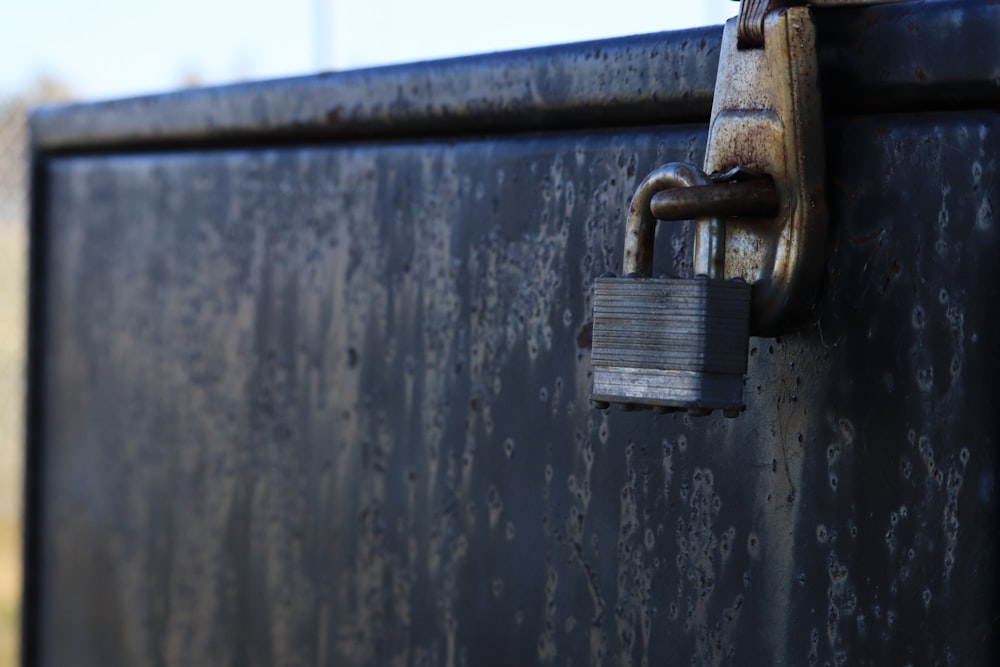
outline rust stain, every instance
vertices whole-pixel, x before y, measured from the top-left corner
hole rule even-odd
[[[897,278],[902,271],[901,264],[897,261],[893,263],[893,264],[890,270],[884,278],[881,286],[880,293],[883,294],[887,291],[891,282]]]
[[[593,325],[592,321],[586,321],[581,327],[578,333],[576,340],[578,347],[584,349],[588,349],[592,348],[592,341]]]

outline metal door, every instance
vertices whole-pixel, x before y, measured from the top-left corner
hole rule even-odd
[[[721,32],[714,28],[187,93],[40,112],[33,119],[34,141],[25,664],[40,665],[934,664],[992,664],[996,659],[998,356],[995,206],[1000,205],[997,39],[1000,13],[994,3],[915,3],[819,13],[831,233],[824,291],[809,320],[787,337],[751,340],[746,412],[735,420],[590,409],[590,286],[596,275],[619,267],[625,209],[638,180],[663,161],[701,161]],[[690,228],[680,223],[661,227],[657,257],[678,274],[690,270]]]

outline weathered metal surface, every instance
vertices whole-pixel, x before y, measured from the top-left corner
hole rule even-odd
[[[618,268],[626,200],[648,164],[698,157],[703,133],[681,130],[650,133],[284,150],[54,160],[50,172],[49,292],[43,381],[47,426],[40,579],[40,637],[40,664],[255,664],[526,663],[557,650],[562,656],[618,651],[611,608],[617,587],[618,481],[608,477],[589,525],[574,526],[581,550],[577,562],[561,534],[568,520],[567,487],[588,495],[601,418],[589,411],[589,349],[579,348],[590,318],[590,281],[603,267]],[[607,443],[618,468],[621,445]]]
[[[208,89],[40,111],[31,118],[35,149],[50,151],[117,147],[210,145],[396,135],[581,127],[677,122],[707,118],[710,109],[722,29],[718,27],[567,46]],[[853,9],[817,8],[819,54],[825,105],[833,111],[920,110],[953,106],[994,106],[1000,103],[1000,66],[993,47],[1000,24],[992,0],[956,0],[952,2],[906,3]],[[956,57],[956,34],[962,34],[961,57]]]
[[[1000,29],[995,0],[957,0],[949,2],[907,2],[857,8],[815,8],[824,106],[830,112],[923,112],[931,110],[961,108],[996,108],[1000,103],[1000,60],[996,55],[996,36]],[[843,16],[850,16],[851,20],[837,20]]]
[[[752,339],[746,415],[735,421],[588,410],[590,280],[621,258],[620,221],[638,175],[666,159],[697,159],[703,136],[683,131],[460,142],[54,160],[49,171],[48,285],[42,378],[46,432],[39,530],[37,664],[455,664],[732,662],[736,664],[987,664],[995,660],[997,375],[997,281],[987,279],[999,248],[993,208],[1000,194],[996,113],[847,120],[830,130],[834,246],[828,290],[815,325],[782,340]],[[663,239],[687,258],[685,236]]]
[[[272,142],[279,137],[357,138],[361,136],[520,130],[545,126],[554,129],[693,121],[706,117],[710,108],[718,56],[718,28],[698,29],[411,64],[217,88],[42,111],[32,118],[34,141],[47,150],[99,146],[200,142],[225,143],[263,137]]]
[[[993,314],[1000,287],[988,278],[999,246],[994,210],[1000,194],[1000,121],[994,112],[881,116],[839,124],[828,133],[831,214],[834,231],[827,298],[819,308],[814,355],[826,354],[831,364],[821,416],[786,380],[784,397],[814,415],[821,436],[804,455],[799,499],[800,545],[793,588],[820,579],[827,586],[824,604],[794,601],[789,610],[814,619],[809,654],[829,663],[994,664],[998,658],[997,535],[997,449],[1000,420],[990,404],[998,392],[995,369],[1000,361],[1000,323]],[[804,528],[812,526],[814,543],[807,547]]]
[[[882,108],[957,106],[949,112],[832,117],[825,128],[831,229],[825,292],[804,329],[779,339],[751,339],[745,414],[736,420],[589,410],[592,280],[605,270],[620,271],[621,222],[638,178],[659,163],[701,160],[705,134],[699,126],[436,139],[405,138],[343,144],[70,156],[36,153],[33,186],[33,271],[27,585],[24,652],[30,665],[293,664],[996,664],[998,657],[997,501],[1000,283],[991,278],[1000,247],[994,211],[1000,198],[1000,141],[995,80],[982,79],[996,63],[949,56],[994,48],[996,7],[929,3],[858,11],[864,29],[850,36],[820,24],[835,91],[886,85]],[[200,140],[189,97],[145,101],[146,121],[128,104],[40,115],[37,149],[152,143],[150,129],[179,111],[155,141]],[[656,256],[665,270],[689,276],[692,229],[662,224]],[[287,115],[260,126],[220,110],[217,145],[289,127]],[[324,135],[307,122],[299,134],[277,131],[269,142]],[[861,67],[909,60],[931,76],[925,85],[913,69]],[[104,113],[127,121],[120,132],[93,120]],[[399,133],[446,127],[415,122]]]

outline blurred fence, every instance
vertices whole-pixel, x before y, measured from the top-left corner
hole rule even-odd
[[[27,171],[26,167],[27,149],[26,100],[21,97],[14,97],[6,100],[0,100],[0,227],[22,224],[26,217],[26,203]]]
[[[27,158],[28,144],[26,120],[27,101],[21,97],[0,102],[0,522],[17,516],[20,505],[21,450],[23,379],[25,262],[27,199]]]
[[[20,546],[23,449],[23,410],[25,329],[27,177],[28,136],[26,120],[29,101],[25,96],[0,101],[0,667],[13,667],[17,662],[21,579]]]

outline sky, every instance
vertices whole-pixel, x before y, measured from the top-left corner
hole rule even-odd
[[[174,90],[190,80],[207,85],[308,74],[321,70],[337,70],[716,24],[735,14],[738,4],[729,0],[523,0],[328,0],[149,0],[0,0],[0,98],[18,93],[43,76],[65,82],[81,99],[106,99]]]

